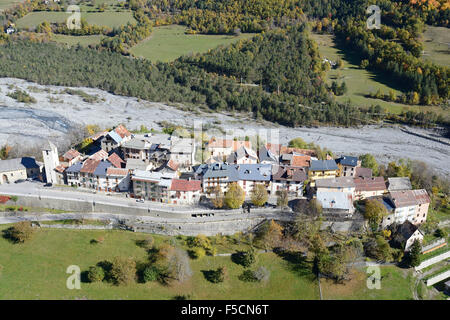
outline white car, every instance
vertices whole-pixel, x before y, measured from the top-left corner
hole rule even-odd
[[[144,203],[145,202],[144,199],[137,199],[136,202],[140,203]]]

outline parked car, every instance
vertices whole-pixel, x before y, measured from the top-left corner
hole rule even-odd
[[[137,199],[136,202],[140,203],[144,203],[145,202],[144,199]]]
[[[45,186],[43,187],[52,187],[52,183],[47,183],[43,185]]]
[[[20,179],[18,180],[17,180],[13,183],[21,183],[27,181],[24,179]]]

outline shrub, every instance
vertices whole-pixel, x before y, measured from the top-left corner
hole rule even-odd
[[[154,266],[147,266],[144,270],[142,276],[143,274],[143,278],[144,282],[149,282],[158,280],[160,273],[159,269]]]
[[[126,285],[131,283],[135,281],[136,275],[136,264],[134,260],[130,258],[115,257],[112,262],[111,270],[110,272],[111,278],[115,284],[120,285]]]
[[[236,263],[241,265],[247,268],[248,267],[252,265],[255,261],[256,260],[255,255],[254,249],[252,248],[246,251],[240,251],[232,255],[232,260]]]
[[[143,248],[144,248],[148,250],[152,248],[153,248],[154,242],[154,241],[153,237],[150,236],[146,238],[147,239],[137,241],[137,244]]]
[[[224,281],[227,275],[227,271],[226,267],[220,267],[216,270],[211,270],[204,272],[205,278],[209,281],[213,283],[219,283]]]
[[[439,228],[439,229],[436,230],[434,234],[437,237],[441,238],[445,238],[447,235],[445,231],[445,230]]]
[[[258,279],[255,275],[255,273],[251,270],[244,270],[242,274],[238,277],[239,279],[239,280],[247,282],[257,282],[258,280]]]
[[[16,242],[21,243],[22,243],[32,238],[33,234],[34,234],[35,230],[32,226],[30,221],[22,221],[17,223],[12,227],[10,228],[8,232],[9,238]]]
[[[197,247],[190,250],[190,256],[195,259],[199,259],[203,258],[206,254],[206,252],[203,248],[199,247]]]
[[[87,278],[89,282],[98,282],[103,281],[103,280],[105,277],[104,269],[99,266],[90,266],[87,273]]]

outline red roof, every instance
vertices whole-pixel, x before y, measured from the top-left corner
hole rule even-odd
[[[94,172],[100,163],[102,161],[93,159],[87,159],[84,163],[80,171],[82,173],[94,173]]]
[[[286,154],[293,153],[293,152],[302,154],[315,157],[316,155],[316,151],[308,149],[304,149],[294,148],[290,147],[282,146],[280,150],[281,155],[282,154]]]
[[[128,175],[128,171],[127,169],[123,169],[111,167],[108,167],[106,173],[107,175],[116,176],[124,176]]]
[[[79,156],[80,154],[77,150],[71,149],[67,151],[63,156],[63,158],[69,160],[69,161]]]
[[[125,137],[131,136],[131,133],[122,125],[120,125],[118,126],[113,130],[123,139]]]
[[[298,155],[293,155],[291,162],[291,166],[305,167],[309,167],[310,166],[311,156],[307,155],[302,156]]]
[[[113,153],[106,159],[117,168],[121,168],[123,163],[125,163],[125,161],[120,158],[116,153]]]
[[[199,180],[189,180],[173,179],[172,181],[170,190],[175,191],[196,191],[201,190],[201,181]]]
[[[238,141],[227,139],[219,139],[213,138],[208,142],[208,147],[213,148],[232,148],[233,151],[237,151],[238,149],[242,147],[251,148],[251,142],[249,141]]]
[[[99,150],[99,151],[90,156],[89,158],[95,160],[103,160],[108,158],[108,154],[107,152],[103,150]]]
[[[67,167],[63,165],[60,165],[56,167],[55,170],[60,173],[63,173]]]
[[[9,196],[4,196],[0,195],[0,203],[5,203],[11,199]]]
[[[168,167],[174,171],[177,171],[179,167],[179,164],[171,159],[170,159],[167,164],[167,168]]]

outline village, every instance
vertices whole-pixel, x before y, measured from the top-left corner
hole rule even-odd
[[[223,204],[215,205],[218,198],[227,194],[231,186],[245,195],[240,199],[239,193],[232,209],[248,206],[248,212],[251,206],[273,208],[280,205],[280,198],[285,199],[285,208],[290,200],[317,202],[326,217],[333,218],[351,219],[359,203],[367,199],[376,200],[384,206],[388,214],[382,218],[381,227],[386,228],[395,223],[404,240],[403,246],[406,252],[416,239],[422,241],[424,235],[419,228],[426,220],[431,199],[425,189],[414,190],[408,177],[389,178],[386,182],[382,176],[373,176],[371,169],[362,167],[357,157],[343,155],[335,159],[327,155],[325,159],[319,161],[315,150],[295,148],[273,143],[265,143],[256,151],[249,138],[245,140],[211,138],[199,153],[207,158],[202,164],[196,160],[200,147],[194,138],[158,133],[132,134],[122,124],[110,130],[98,133],[86,139],[89,143],[83,146],[84,154],[72,148],[60,156],[54,143],[50,142],[43,152],[43,163],[27,157],[0,161],[0,184],[20,183],[26,180],[37,180],[45,183],[44,187],[66,185],[81,190],[91,190],[96,193],[110,195],[119,195],[135,199],[137,203],[147,202],[176,205],[191,206],[193,212],[200,202],[213,208],[227,207]],[[251,199],[257,188],[264,193],[257,201],[244,201]]]

